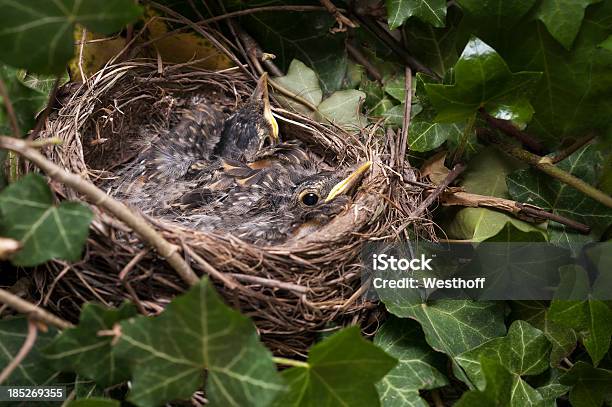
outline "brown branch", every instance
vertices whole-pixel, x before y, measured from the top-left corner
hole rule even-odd
[[[27,301],[4,289],[0,289],[0,302],[7,305],[17,311],[28,316],[28,317],[33,319],[61,329],[69,328],[73,326],[70,322],[66,321],[43,309]]]
[[[405,81],[404,85],[405,95],[404,111],[401,136],[399,143],[398,160],[399,165],[397,170],[402,171],[405,158],[409,135],[409,129],[411,117],[412,91],[412,72],[409,66],[405,66]]]
[[[462,191],[454,191],[445,191],[441,196],[441,203],[446,206],[482,207],[495,209],[510,213],[528,222],[541,222],[545,220],[549,220],[557,222],[576,230],[581,233],[586,234],[590,234],[590,227],[584,224],[544,210],[538,207],[503,198],[474,194]]]
[[[187,245],[183,245],[186,254],[193,258],[202,268],[206,273],[224,283],[224,284],[228,289],[232,290],[236,289],[240,285],[231,277],[229,277],[223,273],[220,272],[211,265],[188,246]]]
[[[536,138],[529,134],[520,130],[509,121],[495,118],[488,113],[484,108],[480,108],[479,111],[489,125],[490,126],[501,131],[509,136],[514,138],[519,141],[530,150],[539,153],[544,152],[544,147]]]
[[[587,144],[595,138],[595,134],[590,134],[577,140],[572,144],[566,148],[560,151],[551,158],[550,160],[553,165],[565,159],[582,147]]]
[[[348,53],[353,60],[359,64],[363,65],[367,72],[377,81],[382,83],[382,76],[379,71],[366,56],[362,53],[360,49],[349,42],[346,45]]]
[[[429,207],[444,191],[448,187],[466,168],[466,166],[460,163],[455,165],[445,178],[442,183],[437,186],[419,205],[411,214],[411,217],[415,218],[419,218]]]
[[[331,31],[334,32],[346,32],[346,26],[352,28],[356,28],[359,26],[350,19],[342,14],[336,7],[331,0],[318,0],[336,20],[338,24],[338,28],[332,28]]]
[[[20,364],[32,349],[36,341],[37,335],[37,328],[35,322],[31,320],[28,320],[28,333],[24,342],[22,346],[17,354],[11,361],[2,371],[0,374],[0,384],[4,382],[10,375]]]
[[[22,140],[8,137],[0,136],[0,148],[11,150],[26,158],[44,171],[49,177],[70,187],[83,195],[92,203],[107,210],[124,223],[130,227],[144,240],[157,250],[160,256],[165,259],[183,280],[190,285],[195,284],[200,280],[188,264],[179,253],[177,247],[164,239],[141,215],[132,211],[124,204],[110,197],[103,191],[79,176],[67,171],[45,158],[42,154]]]
[[[612,208],[612,197],[601,191],[591,185],[567,172],[557,167],[551,163],[549,158],[536,155],[513,145],[505,143],[493,134],[489,133],[479,134],[492,142],[499,150],[513,157],[529,164],[541,171],[576,189],[584,194],[608,207]]]

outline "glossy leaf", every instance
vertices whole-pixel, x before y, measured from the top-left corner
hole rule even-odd
[[[118,358],[112,351],[113,335],[100,335],[100,332],[111,331],[116,323],[136,315],[136,309],[132,306],[127,304],[118,309],[108,309],[95,304],[85,304],[82,310],[78,327],[65,329],[52,343],[43,350],[45,356],[59,371],[73,371],[86,378],[91,379],[101,386],[106,387],[123,382],[129,379],[129,367],[125,360]]]
[[[289,384],[289,391],[274,405],[281,406],[314,406],[321,407],[344,406],[367,407],[380,405],[379,397],[374,384],[385,376],[397,363],[396,359],[386,354],[383,350],[361,337],[358,327],[350,327],[332,335],[310,349],[306,367],[293,367],[282,372],[283,376]]]
[[[495,111],[499,103],[503,103],[507,110],[512,108],[512,102],[519,103],[520,108],[523,109],[524,101],[529,95],[541,76],[540,72],[524,72],[512,73],[504,61],[495,50],[479,39],[474,37],[469,42],[454,67],[454,83],[449,85],[429,83],[424,86],[438,114],[435,120],[443,122],[452,122],[464,120],[473,115],[479,108],[483,107],[490,111]]]
[[[40,352],[40,349],[50,343],[53,338],[57,333],[56,328],[50,328],[46,333],[38,330],[35,345],[20,364],[7,379],[3,384],[5,386],[37,386],[53,384],[58,374],[47,362]],[[21,349],[27,336],[28,330],[28,321],[24,318],[16,318],[14,319],[6,319],[0,321],[0,366],[6,366],[11,362]]]
[[[31,0],[27,2],[20,2],[12,0],[0,0],[0,28],[0,41],[3,45],[0,49],[0,60],[11,65],[28,69],[40,73],[59,73],[73,55],[73,33],[75,23],[81,24],[89,30],[102,34],[108,34],[120,30],[124,25],[133,21],[141,14],[142,9],[130,0],[113,0],[102,2],[94,0],[58,0],[54,1],[40,0]]]
[[[44,178],[38,174],[30,173],[4,190],[0,194],[0,234],[20,241],[23,248],[10,259],[15,265],[30,266],[37,265],[54,258],[61,258],[67,260],[79,260],[88,232],[88,228],[93,216],[91,210],[83,204],[75,202],[63,202],[58,205],[53,204],[53,195]]]
[[[4,82],[15,113],[18,125],[21,133],[19,137],[27,135],[25,134],[34,127],[37,113],[43,109],[47,102],[48,98],[48,92],[41,91],[24,83],[25,73],[10,67],[0,65],[0,78]],[[5,112],[6,107],[0,95],[0,134],[9,135],[13,135],[13,130],[8,116]]]
[[[253,325],[248,319],[225,305],[208,280],[204,279],[185,294],[178,297],[156,318],[139,317],[121,322],[121,336],[116,348],[117,356],[128,360],[132,376],[132,386],[128,400],[139,406],[155,406],[173,399],[188,399],[192,393],[203,385],[204,371],[206,370],[206,394],[211,403],[218,405],[243,405],[262,406],[267,405],[284,389],[269,351],[260,343]]]
[[[496,406],[501,407],[510,405],[510,395],[514,386],[512,374],[498,362],[494,360],[483,358],[479,361],[486,383],[484,390],[474,390],[464,393],[460,399],[455,405],[457,407],[491,407]]]
[[[546,26],[551,35],[567,49],[570,49],[574,40],[578,33],[584,17],[585,9],[591,4],[600,2],[602,0],[542,0],[537,10],[536,15]]]
[[[444,27],[446,14],[446,0],[386,0],[387,11],[388,15],[388,21],[390,29],[394,29],[399,27],[409,18],[413,16],[417,17],[422,21],[430,24],[435,27]]]
[[[565,385],[572,386],[569,397],[570,401],[574,407],[599,407],[603,404],[604,398],[612,396],[612,371],[606,369],[596,368],[584,362],[579,361],[565,374],[560,379],[560,383]]]
[[[374,343],[399,361],[398,365],[394,368],[376,385],[381,397],[382,405],[386,407],[401,406],[421,406],[426,407],[427,403],[419,397],[419,389],[432,389],[448,385],[448,379],[440,372],[446,370],[446,358],[441,354],[435,352],[428,346],[423,337],[423,332],[417,323],[406,319],[392,318],[384,324],[375,336]]]

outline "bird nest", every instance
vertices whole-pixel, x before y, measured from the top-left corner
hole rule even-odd
[[[415,176],[412,169],[400,159],[400,136],[389,132],[382,138],[371,128],[351,135],[331,124],[325,125],[274,105],[283,139],[298,139],[332,166],[348,165],[371,160],[374,164],[348,208],[314,233],[295,241],[263,247],[250,244],[228,234],[204,232],[154,217],[146,217],[165,239],[176,245],[198,275],[209,275],[226,302],[254,320],[263,340],[273,352],[283,355],[302,355],[319,334],[349,324],[361,324],[364,333],[373,333],[379,324],[380,310],[378,304],[365,299],[360,255],[363,244],[368,241],[393,238],[414,221],[408,214],[419,202],[422,190],[400,187],[399,178]],[[123,165],[138,154],[143,133],[153,125],[172,125],[172,112],[192,95],[205,95],[223,111],[230,111],[253,92],[255,81],[237,68],[219,72],[206,71],[185,64],[160,67],[155,63],[145,60],[126,62],[108,66],[80,86],[74,84],[59,90],[61,108],[49,116],[42,137],[59,137],[63,143],[46,149],[47,158],[101,187],[116,175]],[[92,206],[95,216],[82,260],[73,264],[54,260],[36,274],[37,286],[43,294],[43,304],[67,319],[76,320],[83,302],[94,301],[113,307],[124,301],[133,301],[144,315],[160,313],[174,297],[187,289],[187,285],[162,258],[134,232],[103,209]],[[52,181],[52,187],[59,196],[69,199],[81,199],[77,192]]]

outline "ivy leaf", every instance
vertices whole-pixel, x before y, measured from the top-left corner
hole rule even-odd
[[[374,343],[399,361],[398,365],[389,372],[376,386],[381,396],[382,405],[388,407],[409,405],[427,407],[427,403],[419,397],[419,389],[432,389],[448,385],[448,380],[442,373],[446,368],[446,358],[441,354],[434,352],[427,344],[423,338],[422,330],[416,322],[405,319],[392,318],[384,324],[375,336]]]
[[[499,304],[484,302],[476,302],[465,300],[442,300],[429,304],[386,304],[389,311],[398,316],[412,318],[420,323],[428,343],[436,350],[453,356],[473,348],[490,339],[504,334],[506,329],[503,323],[502,310]]]
[[[336,406],[340,405],[353,406],[380,406],[379,398],[374,384],[381,379],[397,364],[397,360],[370,342],[362,338],[358,327],[353,326],[336,333],[311,348],[306,366],[293,367],[282,372],[283,376],[289,384],[289,391],[274,405],[283,406]]]
[[[464,208],[459,210],[448,226],[447,232],[456,239],[468,239],[474,241],[484,241],[498,236],[503,241],[544,241],[546,237],[545,232],[537,227],[500,212],[482,208]],[[509,198],[505,180],[506,175],[521,167],[518,162],[507,158],[492,148],[487,148],[471,159],[469,168],[464,174],[464,179],[461,184],[468,192],[504,198]]]
[[[0,43],[4,44],[0,49],[0,60],[8,64],[40,73],[59,73],[73,55],[73,34],[75,22],[90,30],[102,34],[108,34],[120,30],[124,25],[133,21],[141,14],[142,9],[130,0],[112,0],[104,2],[93,0],[59,0],[55,1],[33,0],[26,2],[19,2],[12,0],[0,0],[0,8],[3,12],[0,16]],[[48,38],[47,42],[40,41]]]
[[[481,364],[481,360],[492,360],[506,368],[512,376],[512,392],[509,396],[510,403],[515,406],[532,405],[542,402],[543,398],[539,393],[523,380],[522,375],[536,375],[545,371],[548,367],[549,354],[551,346],[542,331],[535,328],[523,321],[514,321],[505,338],[496,338],[456,357],[456,361],[465,371],[480,390],[486,390],[485,382],[488,386],[488,380],[485,376],[486,372]]]
[[[409,138],[408,136],[410,150],[420,152],[424,152],[432,150],[440,146],[448,139],[454,137],[460,137],[463,132],[462,127],[456,123],[449,124],[443,123],[432,123],[425,121],[414,121],[409,128]]]
[[[291,62],[286,76],[273,79],[290,91],[317,106],[321,103],[322,97],[322,91],[319,84],[319,80],[315,72],[299,60],[295,59]],[[306,113],[311,113],[309,109],[299,103],[280,95],[276,95],[280,103],[288,106],[299,112]]]
[[[573,407],[599,407],[603,404],[604,398],[612,396],[612,371],[606,369],[596,368],[582,361],[578,361],[567,373],[560,377],[560,383],[565,385],[572,386],[569,398]]]
[[[155,406],[173,399],[188,399],[194,391],[202,386],[204,373],[206,369],[206,393],[212,405],[241,405],[264,406],[269,404],[284,387],[277,372],[270,353],[260,342],[252,323],[245,317],[225,305],[208,280],[204,279],[185,294],[178,297],[157,317],[149,318],[140,316],[121,323],[121,337],[115,348],[117,356],[127,360],[131,369],[133,385],[128,400],[139,406]]]
[[[580,29],[585,12],[585,10],[589,5],[600,2],[602,0],[544,0],[540,3],[535,16],[544,23],[552,36],[567,49],[571,49],[572,44]]]
[[[612,52],[597,46],[611,34],[609,21],[612,16],[612,2],[602,2],[588,7],[580,30],[570,50],[565,49],[549,34],[544,25],[538,22],[528,21],[513,28],[512,32],[504,42],[500,42],[498,47],[512,69],[525,69],[545,72],[533,91],[539,96],[531,101],[535,110],[534,117],[526,131],[538,136],[552,147],[566,137],[577,137],[595,129],[606,129],[609,125],[609,119],[612,114],[612,78],[610,71],[612,64]],[[515,44],[524,44],[517,48]]]
[[[39,91],[34,88],[25,85],[22,80],[25,73],[11,67],[0,65],[0,77],[6,85],[8,94],[14,109],[17,121],[23,136],[34,127],[37,113],[47,104],[48,92]],[[5,108],[4,103],[0,96],[0,132],[3,134],[14,134],[8,119],[5,113]]]
[[[388,18],[388,22],[390,29],[394,29],[400,26],[410,17],[414,16],[418,18],[422,21],[430,24],[435,27],[444,27],[446,14],[446,0],[386,0]]]
[[[406,47],[409,52],[441,77],[455,64],[459,56],[457,50],[457,27],[458,23],[461,19],[461,13],[455,6],[448,9],[447,23],[445,28],[438,28],[434,27],[430,24],[424,23],[415,19],[411,19],[404,24],[403,31],[406,36],[407,42]]]
[[[508,30],[522,18],[531,8],[535,3],[536,0],[517,0],[513,1],[495,0],[485,2],[476,0],[457,0],[458,3],[468,16],[470,20],[477,20],[483,23],[478,29],[480,33],[485,32],[496,32]]]
[[[508,191],[513,199],[538,206],[554,213],[586,224],[593,227],[595,233],[600,235],[612,222],[612,211],[602,204],[586,196],[581,192],[558,180],[533,169],[522,169],[506,176]],[[558,167],[590,184],[596,184],[603,160],[601,154],[594,145],[587,145],[559,163]],[[554,223],[549,223],[548,232],[551,242],[562,242],[568,239],[573,240],[576,233],[566,230],[564,226]]]
[[[436,120],[442,122],[454,122],[464,120],[474,115],[479,108],[483,107],[489,111],[495,111],[500,102],[512,110],[512,101],[519,101],[522,109],[526,98],[541,76],[541,72],[524,72],[512,73],[505,62],[494,49],[474,36],[469,42],[454,67],[454,83],[449,85],[429,83],[425,84],[425,89],[438,113]]]
[[[99,385],[105,387],[120,383],[129,379],[129,366],[126,361],[118,358],[112,351],[111,343],[114,337],[110,335],[100,335],[99,331],[110,331],[116,323],[136,315],[136,309],[130,304],[126,304],[118,309],[108,309],[92,303],[86,303],[82,310],[78,327],[65,329],[52,343],[43,350],[44,354],[59,371],[74,371],[85,378],[94,380]]]
[[[501,407],[510,405],[510,396],[513,386],[513,375],[497,361],[483,357],[479,362],[486,382],[486,387],[482,390],[474,390],[464,393],[460,399],[455,405],[457,407]]]
[[[350,131],[359,130],[363,128],[367,123],[366,119],[361,112],[361,106],[366,97],[365,93],[357,90],[349,89],[351,90],[337,91],[321,102],[318,108],[317,116],[320,121],[328,121]]]
[[[55,328],[50,327],[47,332],[38,331],[35,345],[20,364],[2,385],[37,386],[52,384],[58,373],[47,362],[39,350],[50,342],[57,333]],[[24,318],[17,318],[13,319],[0,320],[0,366],[7,366],[19,352],[27,336],[28,328],[28,321]]]
[[[549,310],[551,320],[563,326],[574,329],[580,336],[583,343],[595,366],[601,361],[609,349],[612,333],[612,311],[605,302],[591,299],[584,301],[571,301],[572,297],[565,296],[560,298],[558,293]],[[570,293],[576,298],[586,298],[589,293],[588,275],[580,266],[572,265],[564,268],[571,278],[565,280],[578,280],[578,284],[574,284]]]
[[[0,193],[0,234],[21,241],[22,249],[11,258],[12,262],[17,265],[24,266],[33,266],[54,258],[60,258],[72,261],[79,259],[88,233],[88,228],[93,216],[91,210],[83,204],[75,202],[63,202],[58,205],[53,205],[53,195],[44,178],[37,174],[31,173],[11,185]]]
[[[609,51],[612,51],[612,35],[610,35],[610,36],[600,43],[599,46]]]
[[[548,308],[548,304],[538,301],[521,301],[519,302],[514,302],[512,308],[517,317],[524,320],[544,332],[547,338],[551,343],[552,347],[550,355],[550,365],[554,367],[558,367],[563,359],[569,355],[574,351],[578,339],[575,331],[557,323],[551,320]]]

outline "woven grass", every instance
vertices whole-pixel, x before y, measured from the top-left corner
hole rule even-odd
[[[427,228],[427,224],[410,218],[411,210],[420,203],[421,189],[404,187],[401,177],[416,178],[411,166],[399,159],[399,136],[389,131],[384,138],[376,134],[373,127],[352,135],[332,125],[323,125],[298,114],[276,107],[283,139],[299,139],[333,167],[372,160],[374,165],[348,208],[315,233],[304,238],[273,246],[254,246],[228,234],[203,232],[161,219],[148,218],[165,238],[176,245],[198,274],[207,275],[214,269],[238,283],[232,288],[211,276],[226,302],[254,320],[264,342],[278,355],[302,355],[320,333],[349,324],[361,324],[365,333],[374,333],[380,321],[380,306],[363,298],[361,247],[368,240],[392,240],[415,224]],[[42,137],[59,137],[64,143],[45,150],[48,158],[97,185],[104,186],[128,160],[136,156],[149,128],[173,125],[174,109],[192,95],[202,95],[229,112],[253,91],[254,81],[237,68],[219,72],[206,71],[186,64],[160,67],[154,61],[136,60],[107,66],[78,88],[63,89],[63,107],[49,117]],[[43,304],[68,320],[76,320],[83,301],[95,301],[114,307],[126,300],[135,302],[142,314],[157,314],[177,295],[188,288],[172,269],[130,230],[110,215],[94,206],[95,217],[82,262],[71,264],[55,260],[36,273],[38,288],[44,295]],[[81,199],[72,191],[56,183],[51,185],[58,195],[70,199]]]

